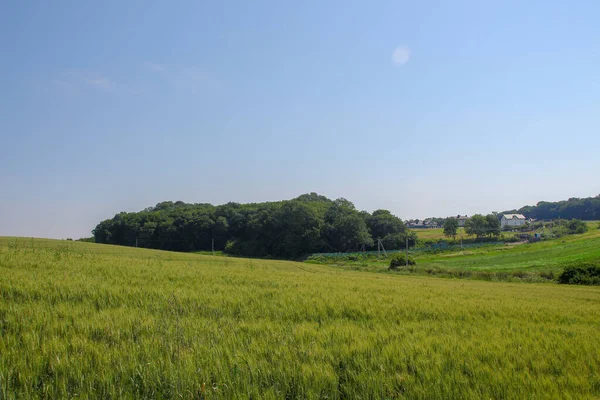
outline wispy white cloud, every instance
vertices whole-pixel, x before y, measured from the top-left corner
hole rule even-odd
[[[69,81],[62,78],[58,79],[52,79],[51,84],[55,87],[60,91],[65,93],[71,95],[77,94],[80,90],[79,89],[76,85]]]
[[[165,80],[174,87],[180,90],[188,90],[194,92],[199,92],[207,90],[221,90],[223,87],[222,82],[216,78],[204,68],[194,65],[170,65],[151,63],[146,63],[145,67],[160,76],[160,78]]]
[[[159,88],[155,84],[161,82],[178,91],[199,94],[220,92],[223,88],[223,83],[205,68],[194,65],[177,65],[153,63],[148,62],[137,68],[139,73],[127,81],[117,82],[105,74],[94,71],[79,69],[70,69],[57,74],[50,83],[56,88],[66,94],[73,95],[88,93],[106,93],[124,95],[139,95]],[[141,67],[149,74],[139,74]]]
[[[95,76],[93,77],[84,77],[82,78],[82,82],[88,86],[98,89],[103,89],[103,90],[107,89],[114,88],[115,86],[114,82],[113,82],[107,78],[102,76]]]
[[[114,92],[117,88],[117,84],[109,78],[99,73],[76,69],[71,69],[64,72],[56,78],[52,80],[53,84],[65,91],[72,94],[88,90],[107,92]]]
[[[187,86],[191,89],[195,90],[206,89],[220,90],[222,87],[222,83],[204,69],[197,66],[190,66],[182,68],[176,78],[178,85]]]
[[[410,60],[412,52],[411,51],[407,46],[402,45],[395,48],[392,54],[392,63],[396,66],[402,66],[408,62]]]
[[[146,62],[145,67],[151,71],[156,72],[165,72],[166,70],[166,66],[162,64],[152,63],[147,63]]]

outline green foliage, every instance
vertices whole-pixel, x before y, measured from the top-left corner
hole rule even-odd
[[[443,226],[443,231],[445,236],[447,237],[451,237],[455,239],[458,232],[459,227],[458,220],[455,218],[448,218],[444,221]]]
[[[387,249],[396,249],[404,246],[408,236],[410,246],[416,243],[416,235],[408,231],[400,219],[385,210],[377,210],[372,214],[358,211],[351,202],[345,199],[330,200],[312,192],[287,201],[252,204],[229,203],[219,206],[207,204],[189,204],[182,202],[164,202],[136,213],[119,213],[112,218],[99,223],[93,231],[95,242],[178,251],[211,251],[213,237],[215,249],[237,255],[297,259],[307,254],[323,252],[349,252],[373,248],[374,244],[373,238],[381,238]]]
[[[587,398],[600,397],[600,364],[597,348],[600,338],[599,290],[582,288],[398,276],[402,273],[374,274],[294,262],[204,256],[79,242],[0,239],[0,399],[62,398],[121,399],[161,398],[262,399],[288,398],[439,399]]]
[[[404,253],[395,253],[390,260],[389,267],[390,270],[396,270],[396,269],[408,266],[412,266],[417,265],[415,261],[412,257],[408,256],[408,258],[406,257]]]
[[[344,198],[333,201],[325,213],[324,224],[325,228],[323,232],[324,236],[324,240],[327,245],[326,250],[321,252],[332,252],[336,251],[343,252],[358,251],[362,246],[369,247],[373,247],[373,240],[368,229],[364,216],[356,210],[353,204]]]
[[[500,235],[501,231],[501,225],[497,215],[491,214],[484,216],[480,214],[475,214],[470,219],[465,222],[465,232],[470,235],[474,235],[478,238],[491,237],[496,237]]]
[[[514,243],[522,241],[522,240],[518,234],[505,234],[507,235],[502,235],[504,236],[500,239],[502,240],[506,243]]]
[[[408,230],[403,222],[397,217],[393,215],[387,210],[375,210],[372,215],[366,215],[367,225],[372,237],[382,239],[382,243],[387,250],[395,250],[405,248],[408,239],[408,246],[413,247],[417,241],[417,233]]]
[[[596,263],[579,263],[565,267],[558,277],[558,282],[563,284],[586,285],[600,285],[600,264]]]
[[[405,249],[408,240],[408,247],[410,248],[414,247],[417,243],[417,233],[407,230],[401,233],[390,234],[381,239],[385,249],[394,250]]]
[[[513,210],[506,213],[520,213],[529,218],[548,220],[567,219],[600,220],[600,195],[588,198],[571,198],[565,201],[553,202],[548,202],[544,201],[538,202],[536,206],[525,206],[518,210]]]
[[[566,226],[569,231],[570,234],[582,234],[586,232],[587,232],[588,228],[586,223],[580,220],[576,219],[572,219],[572,220],[566,222]]]
[[[545,239],[553,239],[562,237],[567,235],[580,234],[586,233],[588,230],[587,224],[583,221],[575,219],[570,220],[562,220],[554,221],[549,229],[549,233],[545,235]]]
[[[430,239],[422,240],[410,252],[417,263],[417,267],[401,270],[406,273],[457,278],[484,279],[496,281],[517,281],[534,282],[551,280],[563,270],[564,266],[576,263],[593,263],[600,259],[600,230],[593,229],[582,235],[567,235],[561,238],[530,243],[515,243],[523,241],[518,234],[505,234],[498,239],[506,243],[492,242],[485,240],[464,241],[463,246],[456,244],[444,247],[439,241]],[[389,269],[389,257],[362,257],[352,260],[344,255],[320,255],[312,261],[341,268],[355,269],[363,271],[383,272]],[[438,234],[442,235],[441,228]],[[547,237],[549,231],[544,233]]]
[[[376,238],[383,238],[389,235],[403,232],[407,229],[402,221],[387,210],[376,210],[370,215],[366,215],[367,224],[372,235]]]

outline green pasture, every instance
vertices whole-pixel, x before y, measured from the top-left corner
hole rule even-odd
[[[442,228],[411,228],[410,231],[417,233],[418,239],[423,240],[429,239],[430,240],[435,240],[442,239],[446,240],[448,239],[444,234]],[[465,237],[467,236],[464,233],[464,228],[459,228],[457,238],[460,238],[461,234]]]
[[[588,223],[589,231],[583,234],[569,235],[556,239],[530,243],[509,243],[498,245],[483,245],[476,247],[465,246],[463,250],[455,248],[443,251],[427,251],[423,249],[411,249],[410,254],[417,262],[416,267],[396,273],[480,278],[490,280],[507,280],[552,281],[565,266],[579,263],[600,262],[600,232],[597,222]],[[391,255],[379,257],[374,256],[349,258],[339,257],[309,259],[309,263],[331,265],[342,268],[375,272],[387,271]],[[436,229],[425,229],[418,233],[419,239],[423,240],[423,233],[435,233]]]
[[[462,268],[493,271],[510,270],[559,270],[566,265],[573,263],[600,260],[600,229],[590,229],[587,233],[579,235],[568,235],[558,239],[524,244],[508,244],[499,246],[483,247],[471,250],[433,254],[424,254],[418,257],[419,264],[425,267]]]

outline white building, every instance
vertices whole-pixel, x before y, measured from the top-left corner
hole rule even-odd
[[[524,215],[520,214],[503,214],[501,220],[501,227],[504,228],[505,226],[514,227],[525,225],[527,220],[526,219]]]

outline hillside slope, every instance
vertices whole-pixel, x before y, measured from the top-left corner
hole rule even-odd
[[[597,223],[588,223],[589,229],[585,234],[567,235],[558,239],[529,243],[510,243],[504,244],[468,243],[462,250],[458,241],[454,243],[450,242],[452,249],[441,251],[428,251],[424,248],[411,249],[410,254],[416,261],[417,265],[408,269],[401,269],[395,273],[464,277],[471,277],[490,280],[506,280],[549,281],[556,277],[565,266],[580,263],[600,263],[600,230]],[[387,272],[393,252],[385,256],[353,254],[349,256],[342,254],[333,254],[325,256],[314,256],[307,260],[312,265],[331,265],[345,269]],[[431,239],[442,234],[441,230],[430,229],[425,232],[426,238]],[[421,231],[418,236],[423,239]]]
[[[568,235],[558,239],[526,244],[483,247],[475,249],[467,249],[462,252],[426,254],[418,258],[422,266],[440,266],[446,268],[467,268],[479,270],[497,271],[506,270],[551,270],[558,271],[565,265],[576,262],[600,260],[600,230],[594,224],[587,233],[578,235]]]

